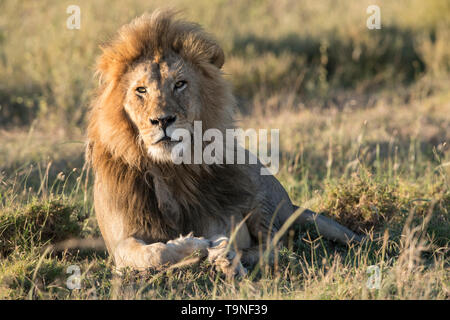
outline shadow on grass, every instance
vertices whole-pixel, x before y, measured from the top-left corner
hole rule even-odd
[[[237,82],[237,90],[239,95],[248,96],[254,93],[255,88],[264,87],[275,92],[293,85],[291,80],[306,71],[303,85],[299,88],[300,92],[308,91],[308,82],[315,81],[323,74],[326,78],[326,82],[329,88],[352,88],[368,80],[374,87],[398,82],[407,84],[417,79],[417,75],[426,71],[426,66],[414,44],[416,34],[412,31],[390,26],[380,30],[363,32],[353,36],[343,37],[332,33],[323,39],[312,37],[301,37],[296,34],[292,33],[280,38],[274,39],[252,35],[237,37],[234,41],[231,54],[249,59],[271,53],[280,58],[284,53],[294,58],[289,60],[288,74],[283,73],[274,78],[270,78],[270,83],[262,83],[264,79],[260,79],[256,76],[251,77],[255,81],[261,81],[261,83],[246,83]],[[317,94],[317,90],[312,90],[312,94]]]

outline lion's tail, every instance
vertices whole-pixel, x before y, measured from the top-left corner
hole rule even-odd
[[[293,204],[294,210],[294,215],[298,210],[302,210],[297,219],[295,223],[297,223],[303,226],[309,223],[313,223],[316,227],[319,234],[324,236],[327,239],[345,244],[347,244],[353,241],[359,242],[363,241],[364,237],[357,234],[335,221],[329,218],[314,212],[308,209],[304,209],[297,206]]]

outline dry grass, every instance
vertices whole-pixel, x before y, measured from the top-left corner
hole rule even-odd
[[[94,250],[89,249],[90,238],[100,236],[92,207],[91,176],[84,166],[83,156],[84,124],[87,103],[92,85],[92,65],[98,52],[98,43],[130,18],[159,5],[159,1],[79,1],[82,12],[82,29],[76,32],[65,29],[67,1],[5,1],[0,4],[0,131],[0,298],[11,299],[263,299],[449,299],[450,183],[450,121],[448,17],[449,1],[381,1],[383,30],[371,32],[365,28],[367,2],[301,1],[261,1],[253,3],[200,1],[190,5],[182,1],[171,1],[173,5],[186,9],[184,15],[202,24],[219,38],[226,52],[225,76],[233,83],[240,102],[239,125],[245,128],[280,128],[281,168],[277,175],[295,203],[328,214],[356,231],[368,233],[368,240],[360,246],[343,247],[318,237],[314,227],[297,230],[288,247],[280,249],[274,268],[262,264],[246,277],[230,281],[217,274],[206,261],[173,268],[116,276],[110,258],[93,242]],[[69,290],[66,285],[68,267],[74,264],[81,268],[82,290]],[[50,250],[48,244],[56,244],[72,237],[85,239],[82,249]],[[381,269],[381,283],[378,289],[368,289],[368,268],[375,265]]]
[[[380,2],[383,30],[371,31],[366,28],[366,8],[372,1],[341,1],[337,6],[333,0],[273,1],[269,0],[254,2],[250,5],[240,1],[214,3],[206,0],[196,1],[195,5],[181,0],[161,1],[130,0],[124,1],[77,1],[81,9],[81,30],[66,29],[66,9],[71,1],[21,1],[5,0],[0,5],[0,72],[3,76],[0,82],[0,123],[8,125],[29,123],[38,117],[39,121],[66,122],[77,132],[85,117],[90,90],[95,84],[92,79],[94,61],[99,52],[99,43],[109,38],[120,26],[141,13],[162,6],[171,6],[182,10],[185,17],[200,23],[220,41],[226,53],[225,71],[241,101],[241,110],[249,110],[254,99],[266,100],[274,95],[295,94],[297,103],[309,100],[321,105],[335,104],[343,87],[360,93],[377,91],[381,88],[394,87],[397,93],[402,85],[412,83],[426,74],[438,78],[448,76],[450,56],[448,15],[450,8],[448,1],[442,0],[427,1],[409,0]],[[433,85],[424,90],[434,90]]]

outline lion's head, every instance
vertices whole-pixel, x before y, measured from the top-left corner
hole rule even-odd
[[[120,29],[117,36],[102,48],[103,52],[98,61],[97,70],[101,84],[98,96],[93,104],[88,132],[89,140],[102,145],[102,150],[108,152],[113,159],[120,159],[129,165],[140,166],[143,162],[166,163],[171,161],[171,150],[175,143],[171,138],[173,131],[178,128],[186,129],[193,133],[193,121],[202,121],[202,129],[216,128],[222,131],[232,126],[232,109],[234,102],[229,87],[222,77],[221,68],[224,62],[224,53],[215,40],[195,24],[174,19],[174,13],[167,11],[157,11],[150,15],[145,14]]]

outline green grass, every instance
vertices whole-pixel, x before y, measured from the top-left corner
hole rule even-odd
[[[299,102],[311,101],[322,105],[335,104],[341,90],[355,90],[359,93],[376,92],[381,88],[408,85],[427,74],[438,78],[448,76],[450,55],[448,15],[450,11],[449,1],[444,0],[422,1],[418,0],[380,1],[382,20],[382,30],[368,30],[366,26],[366,8],[372,1],[340,1],[338,6],[333,0],[317,1],[311,0],[273,2],[269,1],[237,2],[200,0],[192,4],[183,0],[159,1],[134,0],[120,1],[76,1],[81,10],[81,30],[66,29],[66,8],[74,2],[48,0],[37,2],[29,0],[21,1],[5,0],[0,3],[0,72],[3,76],[0,80],[0,123],[10,126],[28,124],[37,117],[59,123],[66,122],[72,130],[77,130],[84,120],[91,90],[96,84],[92,77],[95,58],[100,52],[99,44],[112,36],[118,27],[146,11],[162,6],[183,10],[183,16],[200,23],[219,40],[226,54],[225,74],[232,83],[239,98],[241,110],[249,111],[254,99],[267,99],[276,94],[294,94]]]
[[[380,1],[383,30],[369,31],[365,26],[365,8],[373,2],[331,1],[255,1],[250,4],[224,1],[170,2],[173,6],[183,8],[185,16],[200,23],[218,38],[226,53],[225,76],[233,84],[240,103],[239,125],[245,128],[280,128],[281,167],[277,177],[288,191],[294,203],[328,215],[355,231],[367,234],[368,240],[361,245],[341,246],[317,236],[314,226],[297,230],[286,247],[280,248],[273,269],[263,263],[242,279],[227,280],[204,261],[186,266],[117,275],[111,260],[104,251],[89,248],[90,239],[100,236],[93,209],[91,174],[83,164],[85,117],[90,93],[95,84],[92,79],[95,56],[99,53],[98,44],[131,18],[162,3],[137,0],[117,1],[75,1],[81,7],[82,25],[79,31],[66,30],[65,25],[67,1],[5,1],[0,2],[0,108],[0,298],[7,299],[316,299],[450,299],[450,150],[450,65],[449,26],[446,18],[450,11],[448,1]],[[79,265],[82,277],[81,290],[69,290],[67,268],[72,265]],[[368,289],[368,267],[374,265],[380,267],[382,278],[380,289]],[[60,251],[57,244],[72,238],[85,239],[88,246]]]
[[[330,110],[306,110],[290,111],[271,117],[256,116],[241,119],[244,126],[257,126],[262,120],[269,127],[276,127],[283,123],[287,132],[282,135],[282,166],[278,176],[289,192],[293,201],[329,215],[355,231],[367,233],[369,239],[365,244],[349,247],[338,245],[318,237],[313,226],[298,231],[286,247],[280,250],[274,268],[263,266],[243,279],[229,281],[219,274],[205,261],[193,265],[138,273],[129,272],[122,276],[115,275],[113,265],[106,253],[83,249],[49,252],[48,245],[72,237],[87,238],[100,236],[92,211],[91,180],[84,169],[68,167],[62,172],[49,166],[22,168],[14,173],[5,172],[0,185],[1,202],[0,213],[0,241],[7,248],[0,263],[0,293],[3,298],[66,299],[110,299],[114,298],[181,299],[243,298],[256,299],[448,299],[449,274],[450,205],[448,151],[444,145],[428,153],[428,146],[414,143],[420,136],[410,137],[418,129],[409,125],[404,138],[392,142],[391,148],[377,148],[373,141],[381,145],[394,139],[371,123],[385,117],[379,109],[355,109],[350,116],[329,122]],[[426,125],[437,129],[447,127],[448,123],[428,113],[431,105],[439,105],[443,113],[450,105],[435,103],[443,98],[437,95],[415,104],[394,105],[398,114],[386,122],[395,130],[403,128],[403,112],[414,112],[416,118],[427,114],[432,120]],[[81,290],[69,290],[66,286],[68,267],[74,264],[80,267],[83,277]],[[381,289],[367,289],[367,270],[373,264],[382,269]],[[81,144],[67,144],[51,158],[56,163],[64,163],[59,157],[83,152]],[[60,137],[44,139],[47,146],[38,148],[46,160],[46,151],[59,142]],[[366,121],[372,113],[378,115]],[[17,133],[16,140],[24,138]]]

